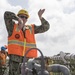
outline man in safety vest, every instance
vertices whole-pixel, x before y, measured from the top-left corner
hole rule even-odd
[[[38,11],[38,15],[41,22],[41,24],[42,25],[38,26],[34,24],[29,25],[25,25],[25,24],[27,21],[29,17],[29,15],[27,11],[23,9],[22,9],[18,12],[17,16],[15,13],[8,11],[7,10],[4,14],[4,18],[6,26],[8,33],[8,47],[9,61],[9,75],[19,75],[18,71],[19,63],[23,62],[23,58],[26,51],[31,48],[36,48],[36,44],[34,34],[42,33],[47,31],[48,30],[50,26],[48,22],[48,21],[45,20],[42,16],[43,12],[44,14],[45,9],[41,9]],[[29,58],[33,58],[37,57],[37,51],[35,50],[33,50],[29,52],[26,57]],[[17,24],[12,20],[17,20],[18,22],[18,24]]]
[[[7,48],[3,46],[1,47],[0,56],[0,75],[3,75],[3,71],[5,64],[6,66],[6,62],[7,52],[5,51]]]

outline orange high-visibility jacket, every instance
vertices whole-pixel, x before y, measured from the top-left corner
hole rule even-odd
[[[2,66],[6,64],[6,60],[7,54],[5,53],[6,54],[2,53],[1,52],[0,50],[0,66]]]
[[[15,23],[12,35],[8,38],[8,54],[12,54],[22,56],[24,56],[26,51],[31,48],[36,48],[35,40],[34,33],[34,25],[28,26],[30,25],[26,26],[25,32],[24,30],[24,34],[23,31],[18,29],[18,25],[16,24]],[[35,50],[31,50],[27,55],[27,57],[37,57],[37,51]]]

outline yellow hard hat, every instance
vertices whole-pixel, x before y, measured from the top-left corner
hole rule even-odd
[[[17,15],[20,16],[18,15],[23,14],[26,15],[29,19],[29,16],[28,11],[27,11],[23,9],[21,9],[18,13]]]

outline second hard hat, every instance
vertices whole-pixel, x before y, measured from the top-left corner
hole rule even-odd
[[[3,46],[2,45],[1,50],[6,50],[7,48]]]

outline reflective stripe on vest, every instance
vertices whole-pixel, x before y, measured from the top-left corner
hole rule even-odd
[[[9,46],[11,44],[16,44],[22,46],[24,46],[24,42],[21,41],[11,40],[9,41],[8,42]],[[35,48],[36,46],[36,44],[30,43],[26,43],[26,47],[31,47]]]

